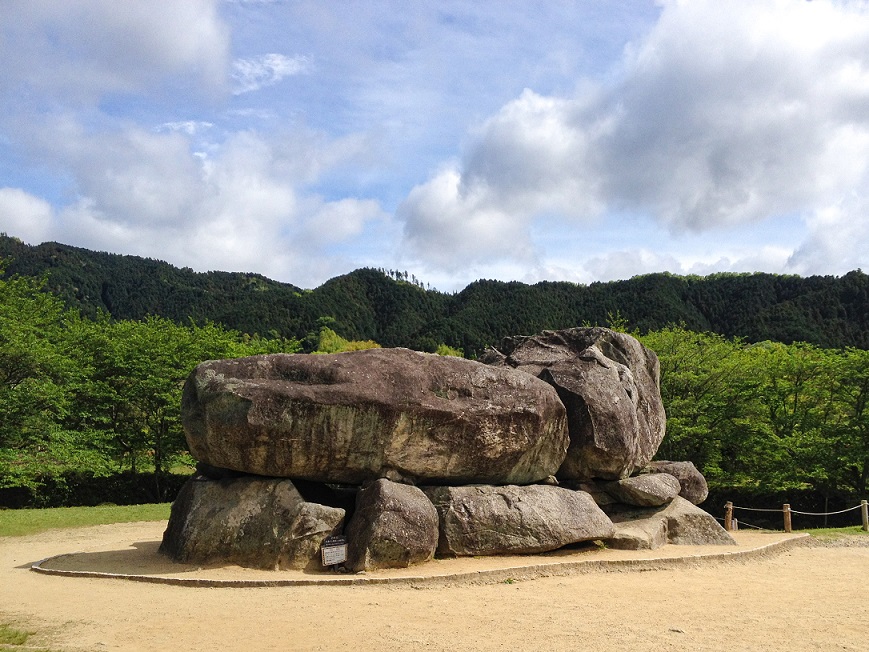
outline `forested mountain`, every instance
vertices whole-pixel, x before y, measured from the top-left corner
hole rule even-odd
[[[213,321],[246,333],[304,339],[325,324],[347,339],[376,341],[384,346],[403,346],[432,351],[441,343],[460,348],[471,358],[505,336],[587,324],[606,324],[615,314],[642,333],[678,323],[691,330],[711,332],[752,341],[808,342],[824,347],[857,347],[869,350],[869,277],[858,269],[841,277],[826,276],[802,277],[767,274],[718,274],[705,277],[650,274],[623,281],[585,285],[563,282],[522,283],[481,280],[454,294],[437,292],[373,269],[361,269],[333,279],[310,291],[253,274],[217,272],[199,273],[150,259],[91,251],[56,243],[31,246],[3,234],[0,238],[0,258],[7,260],[5,275],[46,276],[48,288],[88,318],[104,310],[117,319],[139,319],[147,315],[158,315],[180,323]]]

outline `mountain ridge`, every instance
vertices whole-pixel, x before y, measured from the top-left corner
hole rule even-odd
[[[706,277],[673,275],[667,272],[643,275],[624,280],[583,285],[564,281],[543,281],[533,284],[512,281],[476,280],[456,294],[421,288],[421,283],[399,280],[382,270],[363,268],[333,278],[310,291],[254,273],[213,271],[197,272],[154,259],[95,251],[54,242],[30,245],[2,233],[0,237],[0,258],[6,261],[5,275],[45,277],[47,289],[89,318],[104,310],[116,319],[139,319],[153,313],[179,323],[213,321],[246,333],[305,339],[325,324],[348,339],[374,340],[383,345],[433,350],[440,344],[461,348],[472,358],[507,336],[587,324],[605,324],[614,317],[643,332],[673,325],[754,341],[809,342],[820,346],[869,348],[869,277],[859,269],[840,276],[787,276],[763,273],[714,274]]]

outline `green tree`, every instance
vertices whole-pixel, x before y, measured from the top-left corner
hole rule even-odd
[[[457,348],[451,347],[445,344],[439,344],[435,352],[437,355],[446,356],[450,356],[462,358],[464,357],[464,353],[461,349]]]
[[[314,353],[335,353],[376,348],[381,348],[379,344],[371,340],[348,340],[342,337],[330,328],[324,326],[320,330],[317,346]]]
[[[750,347],[752,373],[757,379],[755,410],[752,415],[756,427],[753,433],[755,474],[758,480],[768,486],[776,488],[811,486],[827,494],[837,486],[837,477],[832,426],[836,420],[834,397],[836,382],[834,360],[835,353],[807,344],[786,344],[766,342]]]
[[[59,343],[64,311],[61,301],[43,290],[44,283],[31,278],[14,277],[0,280],[0,416],[0,486],[12,486],[28,479],[34,472],[34,455],[44,458],[63,457],[69,452],[57,446],[69,437],[61,436],[61,421],[71,408],[69,381],[75,370],[67,350]]]
[[[709,333],[695,333],[680,327],[671,327],[641,336],[641,341],[657,353],[660,362],[662,399],[667,413],[667,433],[657,453],[657,459],[690,460],[713,482],[733,473],[732,455],[737,449],[742,452],[746,431],[747,410],[753,386],[753,378],[745,363],[743,343]]]
[[[840,472],[840,482],[861,496],[865,496],[869,487],[869,351],[850,348],[840,353],[835,360],[835,390],[836,420],[830,426],[833,431],[834,439],[833,451],[836,467]]]
[[[71,430],[91,433],[90,440],[102,446],[105,456],[111,458],[122,469],[154,471],[159,496],[161,476],[186,456],[186,444],[180,420],[180,402],[183,383],[196,365],[203,361],[282,351],[291,352],[298,350],[298,342],[279,338],[269,339],[245,336],[214,324],[180,326],[167,319],[152,316],[139,321],[127,320],[116,322],[104,315],[94,321],[79,319],[73,322],[68,333],[80,356],[79,364],[87,368],[87,381],[81,385],[76,396],[76,409],[68,424]]]

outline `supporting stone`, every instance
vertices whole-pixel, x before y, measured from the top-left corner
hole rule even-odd
[[[546,485],[525,486],[497,486],[428,487],[423,489],[437,509],[440,520],[440,535],[437,553],[444,556],[463,556],[537,553],[555,549],[574,543],[611,537],[614,531],[612,523],[587,493]]]
[[[385,479],[380,479],[363,487],[357,495],[356,510],[346,529],[349,547],[346,567],[355,571],[385,568],[401,568],[428,561],[433,557],[438,541],[438,515],[436,509],[424,493],[417,487],[395,483]]]
[[[289,480],[247,477],[212,480],[200,476],[186,482],[172,506],[170,519],[159,551],[180,562],[203,564],[220,563],[267,569],[319,569],[319,551],[323,538],[342,532],[344,510],[306,502]]]

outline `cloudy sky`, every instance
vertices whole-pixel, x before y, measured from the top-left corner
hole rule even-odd
[[[661,271],[683,274],[741,271],[838,275],[869,264],[869,5],[865,2],[729,0],[555,0],[538,4],[521,0],[351,0],[3,0],[0,4],[0,230],[32,244],[52,240],[98,250],[156,258],[200,270],[251,271],[308,288],[364,265],[407,270],[441,290],[457,290],[475,279],[596,281]]]

